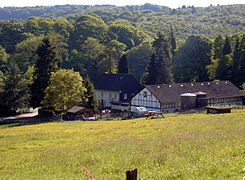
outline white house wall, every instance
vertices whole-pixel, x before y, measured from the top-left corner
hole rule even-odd
[[[159,100],[153,95],[152,94],[148,89],[145,88],[142,90],[136,95],[131,99],[131,108],[132,106],[139,107],[144,107],[149,111],[155,111],[160,112],[161,110],[161,105]],[[131,109],[132,111],[132,108]]]
[[[111,103],[109,102],[118,102],[120,97],[120,93],[116,91],[111,91],[99,90],[95,90],[96,97],[100,104],[102,104],[102,100],[103,102],[103,106],[106,107],[112,107]]]

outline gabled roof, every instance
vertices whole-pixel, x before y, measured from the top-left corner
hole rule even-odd
[[[133,75],[129,74],[104,74],[100,76],[100,77],[95,83],[95,90],[115,91],[121,92],[120,95],[120,101],[123,102],[128,101],[128,99],[142,89],[142,85],[135,79]],[[124,100],[123,98],[123,94],[127,94],[127,100]]]
[[[206,98],[209,99],[216,98],[235,97],[242,96],[242,94],[239,88],[238,88],[233,84],[229,81],[220,81],[218,82],[206,82],[186,83],[162,84],[154,85],[147,85],[146,88],[162,103],[180,102],[180,95],[186,93],[195,93],[200,92],[205,93],[207,94]]]
[[[81,110],[85,109],[85,107],[76,106],[72,106],[74,107],[68,109],[67,112],[72,113],[76,113]]]
[[[129,74],[104,74],[100,76],[100,77],[95,83],[95,89],[100,90],[117,91],[129,90],[133,90],[137,89],[142,88],[142,85],[135,79],[133,75]]]

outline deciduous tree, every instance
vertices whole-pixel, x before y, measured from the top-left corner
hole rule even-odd
[[[4,85],[4,78],[5,78],[3,73],[2,72],[1,70],[0,72],[0,93],[4,92],[3,91]]]
[[[79,73],[80,72],[75,72],[71,69],[67,70],[65,69],[61,69],[56,72],[52,72],[51,75],[50,79],[49,84],[45,90],[45,97],[42,103],[44,107],[52,109],[56,111],[62,111],[73,106],[78,105],[83,106],[85,101],[87,101],[84,95],[86,91],[86,89],[83,84],[83,80]]]
[[[9,56],[6,52],[4,48],[0,45],[0,69],[2,69],[6,66],[7,60]]]
[[[211,40],[203,36],[197,36],[191,35],[186,41],[179,49],[176,54],[174,58],[174,72],[175,80],[178,82],[183,82],[208,81],[209,79],[206,66],[211,64],[213,57],[213,45]]]
[[[5,107],[6,107],[7,111],[12,113],[16,113],[17,109],[20,108],[27,107],[29,103],[29,93],[27,83],[24,77],[20,71],[16,63],[10,63],[5,74],[4,82],[3,91],[1,94],[1,105]]]

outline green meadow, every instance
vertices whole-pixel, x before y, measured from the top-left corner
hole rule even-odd
[[[220,114],[214,115],[202,113],[192,114],[167,114],[166,118],[145,120],[145,118],[126,120],[94,121],[82,122],[78,121],[41,123],[39,124],[20,124],[0,125],[0,179],[86,179],[85,173],[81,168],[83,165],[97,180],[103,176],[108,180],[126,179],[125,171],[128,169],[138,168],[138,178],[148,177],[154,175],[180,170],[213,162],[220,162],[183,171],[154,177],[145,179],[236,179],[241,180],[245,175],[242,168],[245,168],[245,156],[225,161],[219,161],[221,160],[245,154],[245,110],[234,110],[229,114]]]

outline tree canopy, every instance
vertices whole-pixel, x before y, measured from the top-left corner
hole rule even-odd
[[[245,5],[219,6],[212,6],[204,8],[186,7],[175,9],[149,4],[139,6],[127,6],[123,7],[105,6],[69,6],[25,8],[8,8],[0,9],[0,17],[6,18],[12,14],[24,20],[6,20],[0,21],[0,72],[0,92],[7,93],[8,89],[2,87],[6,85],[5,81],[11,63],[17,64],[22,78],[31,89],[32,105],[38,107],[45,96],[45,90],[49,84],[51,73],[61,69],[72,69],[84,78],[88,76],[92,83],[103,73],[128,73],[127,67],[130,66],[130,73],[145,84],[180,82],[190,82],[228,79],[240,87],[244,83],[245,65],[245,34],[243,13],[245,9]],[[125,56],[128,62],[122,63]],[[88,89],[93,87],[87,82]],[[85,96],[92,97],[88,92]]]
[[[200,81],[198,82],[210,80],[209,79],[206,67],[207,65],[211,64],[213,57],[213,48],[212,41],[209,39],[203,36],[190,36],[183,45],[179,49],[176,54],[176,55],[173,60],[174,68],[174,72],[175,80],[178,82],[194,82],[198,81]]]
[[[41,45],[39,47],[36,52],[38,56],[38,59],[35,65],[34,77],[34,81],[31,89],[32,91],[32,105],[35,107],[40,106],[41,101],[43,100],[45,95],[44,91],[48,85],[51,73],[52,72],[54,72],[58,70],[60,66],[60,62],[57,58],[54,49],[55,48],[50,45],[50,42],[48,38],[44,38]]]
[[[62,111],[71,107],[77,105],[83,106],[84,104],[87,100],[84,95],[86,91],[86,89],[83,84],[83,80],[79,73],[71,69],[61,69],[56,72],[51,72],[51,75],[49,83],[45,90],[45,97],[42,103],[46,108],[54,109],[56,111]]]
[[[20,109],[24,107],[28,107],[29,103],[29,98],[30,94],[29,93],[28,86],[23,76],[18,67],[16,63],[10,63],[4,75],[4,79],[2,74],[0,74],[0,98],[1,96],[0,106],[6,108],[4,113],[9,114],[14,114],[16,113],[18,109]]]

